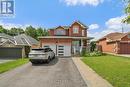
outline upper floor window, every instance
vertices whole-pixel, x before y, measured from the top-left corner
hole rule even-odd
[[[82,30],[82,36],[85,36],[85,30]]]
[[[73,33],[79,33],[79,27],[78,26],[74,26],[73,29]]]
[[[63,29],[58,29],[54,31],[54,34],[57,35],[66,35],[66,31]]]

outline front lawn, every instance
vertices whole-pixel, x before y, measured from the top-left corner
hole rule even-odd
[[[17,67],[26,63],[28,63],[28,59],[24,58],[25,59],[20,59],[12,61],[11,61],[4,63],[0,64],[0,73],[2,73]]]
[[[107,80],[115,87],[130,87],[130,58],[121,57],[109,55],[104,55],[106,56],[92,57],[86,57],[82,59],[83,62],[88,65],[101,76]]]

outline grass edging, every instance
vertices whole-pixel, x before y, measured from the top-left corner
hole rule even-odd
[[[5,63],[1,63],[0,66],[0,74],[15,68],[24,64],[28,63],[29,62],[27,58],[21,58],[23,59],[19,59],[12,61],[10,61]]]
[[[105,55],[107,56],[91,57],[86,57],[81,60],[90,67],[97,73],[105,79],[109,81],[114,87],[130,87],[130,60],[129,58],[112,55]]]

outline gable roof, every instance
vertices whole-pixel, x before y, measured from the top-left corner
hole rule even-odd
[[[5,42],[9,41],[15,44],[16,45],[25,45],[29,46],[34,45],[38,45],[39,43],[37,40],[29,36],[24,34],[18,35],[13,37],[3,33],[0,33],[0,37],[2,38],[6,38],[7,40],[3,42],[0,43],[1,44],[3,45]]]
[[[0,37],[8,38],[9,39],[13,39],[13,37],[4,33],[0,33]]]
[[[99,41],[103,39],[107,39],[109,43],[109,41],[114,41],[121,40],[121,38],[122,38],[128,34],[129,33],[124,33],[114,32],[116,33],[112,33],[108,34],[102,38],[97,41]]]
[[[87,26],[81,22],[80,21],[76,21],[72,24],[77,23],[81,25],[81,27],[88,29],[88,26]]]
[[[71,25],[74,25],[72,24],[77,23],[82,27],[86,29],[88,29],[88,26],[87,26],[81,22],[80,21],[76,21],[74,22],[69,26],[61,26],[50,28],[51,29],[55,29],[59,27],[63,27],[65,29],[69,29]]]
[[[20,35],[16,36],[15,35],[14,39],[17,45],[30,45],[30,46],[35,44],[36,45],[40,43],[35,39],[27,35],[23,34]]]
[[[14,46],[15,44],[16,43],[12,40],[9,39],[7,40],[2,43],[0,43],[0,45],[5,45],[5,43],[9,42],[13,44]]]
[[[59,27],[54,27],[49,29],[56,29],[60,27],[64,28],[65,29],[69,29],[70,26],[57,26]]]

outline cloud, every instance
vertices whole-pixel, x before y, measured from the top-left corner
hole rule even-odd
[[[87,5],[96,6],[100,4],[101,2],[102,4],[104,0],[60,0],[64,2],[69,6],[83,5]]]
[[[25,25],[12,23],[6,23],[1,20],[0,21],[0,25],[1,25],[6,29],[17,28],[21,28],[25,30],[26,28],[27,27],[31,25],[32,24],[27,24]],[[37,28],[39,26],[33,25],[32,26]]]
[[[97,24],[92,24],[89,26],[89,30],[92,30],[100,28],[99,27],[99,25]]]
[[[121,28],[123,24],[121,22],[124,17],[125,19],[125,16],[119,16],[121,17],[117,17],[109,19],[106,23],[105,23],[108,28],[113,29],[117,29]]]
[[[106,28],[104,29],[102,30],[104,31],[98,32],[93,32],[95,33],[91,32],[91,29],[88,33],[88,36],[94,37],[96,38],[93,40],[97,40],[102,37],[110,33],[115,32],[122,32],[122,27],[125,33],[126,32],[130,32],[130,24],[122,24],[122,22],[121,22],[124,17],[125,19],[125,15],[121,16],[119,16],[114,18],[110,18],[108,21],[107,20],[105,24]],[[96,36],[97,37],[95,37],[95,36]]]

